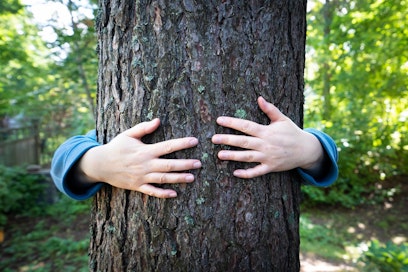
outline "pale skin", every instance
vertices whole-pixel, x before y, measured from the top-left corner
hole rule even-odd
[[[187,137],[151,144],[146,144],[141,141],[142,137],[155,131],[160,125],[159,119],[155,119],[149,122],[143,122],[131,128],[120,134],[107,144],[95,147],[87,151],[79,161],[74,169],[74,175],[81,185],[75,186],[78,188],[91,185],[96,182],[104,182],[119,188],[136,191],[159,198],[172,198],[177,196],[177,192],[171,189],[158,188],[155,184],[163,184],[190,183],[194,181],[194,175],[187,171],[203,167],[198,159],[165,159],[160,157],[177,151],[192,148],[198,144],[198,139],[194,137]],[[318,139],[311,134],[302,130],[272,104],[267,102],[264,98],[258,97],[258,105],[271,121],[269,125],[262,125],[251,121],[224,116],[217,118],[217,124],[239,131],[246,135],[218,134],[212,136],[212,143],[237,147],[245,149],[240,151],[228,150],[221,150],[218,154],[218,159],[234,161],[259,163],[254,167],[246,169],[238,169],[233,172],[234,176],[246,179],[257,177],[272,172],[277,172],[289,170],[299,167],[311,173],[319,172],[324,160],[324,151]]]
[[[189,137],[169,140],[153,144],[146,144],[141,141],[142,137],[153,132],[160,126],[160,119],[155,119],[149,122],[143,122],[125,131],[117,136],[107,144],[92,148],[84,154],[77,165],[75,174],[83,186],[89,185],[96,182],[104,182],[116,187],[124,189],[137,191],[152,196],[160,198],[171,198],[177,196],[177,192],[171,189],[165,189],[154,186],[154,184],[161,184],[190,183],[194,181],[194,175],[183,171],[201,168],[201,161],[194,159],[165,159],[160,157],[177,151],[194,147],[198,144],[198,139],[194,137]]]
[[[246,169],[238,169],[233,172],[234,176],[241,178],[254,178],[272,172],[279,172],[289,170],[296,168],[301,168],[311,173],[318,172],[323,164],[324,156],[324,151],[318,139],[313,135],[301,129],[286,116],[279,111],[273,104],[267,102],[263,97],[258,97],[258,104],[261,110],[267,115],[270,120],[270,125],[263,125],[250,121],[224,116],[217,118],[217,123],[222,126],[230,128],[245,133],[246,135],[217,134],[212,137],[213,144],[220,144],[247,149],[243,151],[223,150],[218,153],[218,158],[222,160],[227,160],[245,162],[255,162],[259,164],[252,168]]]

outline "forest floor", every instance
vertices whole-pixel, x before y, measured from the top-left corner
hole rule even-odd
[[[366,248],[370,241],[375,239],[383,243],[390,241],[396,243],[407,242],[408,232],[408,183],[407,177],[401,177],[389,186],[399,185],[400,190],[398,194],[389,198],[385,203],[373,205],[364,205],[353,209],[337,208],[306,210],[302,211],[301,222],[301,272],[359,271],[358,258],[362,249]],[[22,216],[9,218],[4,239],[0,244],[0,271],[87,271],[87,254],[89,230],[89,212],[83,210],[79,212],[57,207],[51,215],[35,216]],[[302,228],[306,227],[312,230],[302,235]],[[307,219],[306,223],[302,220],[302,216]]]
[[[361,263],[357,262],[363,250],[366,250],[372,240],[377,240],[382,243],[392,242],[398,244],[408,241],[408,176],[399,176],[393,180],[385,182],[382,189],[387,190],[394,188],[399,188],[398,193],[390,197],[383,203],[372,205],[362,205],[353,209],[337,208],[333,207],[324,209],[307,210],[302,212],[302,216],[305,215],[312,222],[312,226],[323,226],[323,235],[330,235],[336,237],[321,239],[321,248],[317,242],[317,247],[309,247],[302,249],[302,242],[305,237],[301,237],[301,272],[308,272],[352,271],[361,271]],[[333,252],[326,252],[331,249]],[[328,245],[329,243],[337,245]]]

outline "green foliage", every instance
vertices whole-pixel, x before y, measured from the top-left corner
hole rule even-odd
[[[31,267],[30,271],[86,271],[88,255],[87,254],[87,250],[89,246],[89,239],[84,239],[80,241],[76,241],[71,238],[64,238],[52,236],[52,234],[48,231],[40,230],[36,230],[30,235],[23,235],[21,239],[16,239],[17,245],[7,249],[6,253],[11,253],[15,254],[13,260],[17,261],[22,258],[26,258],[30,255],[37,257],[26,267]],[[78,269],[78,264],[82,264],[82,269]]]
[[[359,1],[339,1],[315,2],[309,16],[308,41],[306,102],[305,125],[322,129],[334,138],[340,151],[339,167],[340,171],[339,181],[328,190],[318,192],[312,188],[304,188],[305,194],[310,198],[310,202],[315,200],[319,203],[342,205],[349,207],[359,205],[367,199],[361,196],[382,195],[376,189],[375,183],[394,176],[408,173],[408,121],[408,90],[408,57],[406,50],[408,43],[408,16],[407,1],[396,0],[390,1],[369,0]]]
[[[41,100],[45,103],[46,107],[38,107],[39,113],[42,117],[43,138],[48,139],[46,147],[44,160],[48,162],[54,151],[64,140],[71,136],[79,134],[84,134],[95,127],[94,110],[96,91],[97,66],[96,43],[96,38],[92,13],[95,13],[96,5],[89,1],[59,1],[65,5],[70,17],[70,24],[66,27],[62,27],[57,21],[57,17],[49,21],[49,25],[57,36],[56,40],[48,43],[48,47],[54,52],[50,56],[54,61],[48,68],[50,76],[50,81],[47,87],[43,91]],[[84,10],[90,10],[90,13],[83,13]]]
[[[34,105],[39,106],[34,102],[37,100],[35,91],[39,90],[44,85],[46,61],[45,49],[45,45],[38,36],[38,28],[29,23],[29,16],[23,9],[17,13],[12,13],[0,14],[0,117],[7,115],[12,116],[25,111],[23,109],[30,109]]]
[[[399,245],[389,242],[383,245],[377,240],[373,240],[370,245],[368,249],[362,256],[360,259],[365,265],[364,267],[364,271],[381,272],[399,272],[408,271],[408,243],[406,243]]]
[[[63,196],[60,201],[50,206],[45,207],[45,211],[40,218],[36,218],[30,215],[25,216],[25,221],[29,222],[33,225],[23,225],[16,229],[11,226],[6,229],[6,236],[9,239],[1,246],[2,251],[0,255],[0,271],[87,271],[89,239],[89,233],[78,233],[77,225],[78,223],[77,216],[89,213],[89,201],[79,202]]]
[[[62,196],[56,204],[46,208],[45,214],[63,223],[67,223],[67,222],[75,220],[76,216],[79,214],[86,214],[90,212],[90,200],[78,201],[72,199],[65,196]]]
[[[40,200],[40,196],[42,195],[44,188],[44,183],[41,183],[41,176],[29,174],[23,169],[18,167],[7,167],[0,164],[0,227],[3,227],[7,221],[7,215],[11,213],[16,214],[23,214],[34,213],[40,209],[41,209]]]
[[[55,149],[65,140],[71,136],[84,133],[95,127],[95,123],[93,114],[95,101],[97,70],[96,39],[93,21],[92,11],[96,10],[95,1],[60,1],[62,10],[66,4],[66,9],[71,16],[70,25],[63,25],[58,22],[58,17],[54,17],[44,25],[36,25],[28,6],[24,7],[16,5],[12,12],[0,12],[0,125],[3,118],[21,115],[28,119],[34,117],[40,121],[40,127],[41,139],[45,142],[42,159],[42,164],[48,164]],[[39,35],[43,27],[53,30],[58,36],[55,41],[44,41]],[[16,4],[20,1],[8,0],[4,4],[12,8],[12,2]],[[92,12],[83,13],[84,9]]]
[[[344,207],[352,208],[366,201],[366,199],[362,198],[361,195],[367,194],[368,190],[361,186],[356,186],[353,188],[349,185],[348,181],[342,180],[344,179],[339,179],[336,184],[329,188],[321,188],[309,186],[303,186],[302,191],[307,197],[307,201],[303,202],[305,206],[312,206],[320,204],[326,204],[331,205],[338,204]]]
[[[0,16],[1,14],[12,13],[16,13],[23,7],[19,0],[4,0],[0,1]]]

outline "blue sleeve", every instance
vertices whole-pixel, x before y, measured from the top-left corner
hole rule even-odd
[[[60,146],[55,152],[52,160],[51,169],[51,176],[56,186],[61,192],[74,199],[79,200],[84,200],[94,195],[101,187],[103,183],[99,183],[91,186],[82,192],[74,192],[70,189],[75,182],[79,182],[71,175],[68,175],[71,169],[83,155],[87,151],[92,148],[100,145],[96,139],[96,131],[92,130],[87,135],[75,136],[69,139]]]
[[[338,159],[338,154],[337,147],[335,143],[331,137],[324,133],[318,130],[309,128],[304,130],[314,135],[320,142],[326,154],[326,161],[321,173],[313,176],[308,173],[302,169],[298,168],[297,170],[305,182],[307,184],[316,186],[325,187],[330,185],[335,182],[338,176],[338,167],[337,163]]]

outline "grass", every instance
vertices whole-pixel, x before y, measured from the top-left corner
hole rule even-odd
[[[334,261],[338,261],[344,257],[347,253],[345,249],[344,239],[343,234],[338,232],[329,224],[322,225],[315,223],[313,223],[310,217],[310,214],[303,214],[300,219],[300,228],[301,246],[300,244],[301,252],[307,253],[324,258],[324,259]]]

